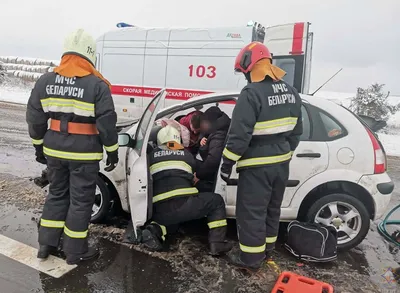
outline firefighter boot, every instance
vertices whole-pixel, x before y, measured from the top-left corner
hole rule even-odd
[[[232,244],[225,240],[226,238],[227,229],[226,220],[222,220],[213,222],[225,222],[223,226],[215,227],[216,228],[210,227],[208,238],[209,242],[210,254],[214,256],[222,255],[228,252],[232,249]]]
[[[242,261],[240,257],[240,253],[232,253],[228,255],[228,259],[229,263],[241,269],[245,269],[253,272],[257,272],[261,267],[265,259],[265,258],[261,260],[251,264],[247,264]]]
[[[211,242],[209,246],[210,250],[210,254],[213,256],[218,256],[223,255],[230,251],[232,249],[233,245],[227,241],[222,241],[224,242]]]
[[[39,248],[37,255],[37,258],[44,260],[48,258],[50,254],[52,255],[56,255],[57,253],[57,247],[46,245],[40,245]]]
[[[145,247],[151,251],[161,251],[163,250],[163,246],[162,231],[160,227],[158,225],[154,224],[150,224],[143,230],[142,235],[142,242]]]
[[[81,262],[93,259],[99,255],[99,250],[95,248],[91,247],[88,247],[88,249],[86,253],[78,254],[69,254],[66,256],[66,260],[67,264],[71,265],[75,264],[79,264]]]

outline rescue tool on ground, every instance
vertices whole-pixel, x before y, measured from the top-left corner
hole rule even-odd
[[[59,248],[61,236],[63,240],[62,247],[68,264],[76,264],[83,260],[90,259],[98,255],[98,250],[88,246],[88,226],[95,198],[96,180],[99,170],[99,162],[103,157],[103,146],[107,154],[107,164],[106,171],[112,171],[118,163],[118,136],[116,126],[117,116],[115,111],[109,83],[94,67],[96,55],[95,42],[91,36],[83,30],[79,29],[68,36],[65,41],[61,63],[53,72],[44,74],[36,83],[27,104],[26,120],[28,124],[29,133],[36,151],[36,161],[48,165],[48,174],[42,174],[50,180],[49,191],[40,221],[38,258],[45,259]],[[48,119],[51,123],[48,129]]]
[[[235,71],[243,73],[249,84],[242,89],[232,115],[232,120],[226,146],[223,152],[223,163],[221,167],[221,177],[228,182],[234,164],[239,174],[236,209],[237,225],[240,253],[230,255],[230,261],[235,265],[252,269],[259,269],[267,254],[273,251],[278,234],[281,204],[289,174],[289,163],[293,153],[298,145],[303,131],[302,127],[301,98],[295,89],[282,79],[285,74],[283,70],[273,65],[271,53],[265,45],[259,42],[252,42],[243,48],[239,53],[235,62]]]
[[[142,233],[142,241],[147,248],[158,251],[163,249],[163,244],[169,228],[174,225],[196,219],[207,217],[209,232],[209,247],[211,255],[219,255],[228,252],[232,247],[231,243],[226,241],[227,224],[225,204],[223,198],[218,194],[210,192],[199,192],[193,183],[194,177],[193,173],[196,165],[195,160],[192,154],[182,146],[180,133],[174,126],[168,125],[158,131],[157,138],[157,143],[158,147],[152,151],[149,157],[150,172],[153,179],[153,214],[152,221]]]

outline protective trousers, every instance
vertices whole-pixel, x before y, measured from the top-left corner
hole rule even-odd
[[[47,158],[48,170],[48,175],[50,183],[48,196],[44,205],[42,216],[40,221],[39,236],[39,244],[58,247],[60,238],[63,232],[63,250],[65,254],[79,254],[86,253],[88,249],[88,244],[87,240],[89,223],[95,198],[96,180],[99,170],[99,162],[85,163],[70,161],[64,161],[52,158]]]
[[[236,212],[237,222],[237,228],[240,247],[240,260],[246,264],[252,265],[262,261],[265,257],[265,251],[274,249],[277,238],[279,228],[280,210],[287,181],[289,174],[289,162],[286,163],[263,167],[241,170],[239,174]]]
[[[158,203],[154,205],[153,220],[159,225],[162,238],[167,234],[166,226],[174,225],[192,220],[199,219],[207,217],[209,232],[208,239],[210,243],[215,242],[222,242],[225,240],[227,229],[226,213],[224,199],[218,194],[208,192],[210,193],[200,193],[193,195],[171,199],[167,201]]]

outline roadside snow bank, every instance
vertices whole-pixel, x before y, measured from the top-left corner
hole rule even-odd
[[[18,87],[0,86],[0,101],[7,102],[22,104],[27,104],[31,91],[31,89],[27,87]]]
[[[398,134],[392,134],[378,133],[379,139],[382,143],[387,155],[396,156],[400,156],[400,133]]]

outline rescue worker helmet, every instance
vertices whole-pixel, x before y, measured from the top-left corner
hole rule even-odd
[[[82,29],[78,29],[70,34],[66,37],[64,43],[63,56],[67,54],[74,54],[84,58],[88,61],[94,66],[96,61],[96,43],[93,37]]]
[[[181,138],[180,131],[174,127],[170,125],[168,125],[159,130],[159,131],[157,135],[157,144],[160,146],[169,143],[175,144],[181,146]]]
[[[251,71],[254,66],[259,60],[267,58],[272,60],[272,56],[269,50],[263,43],[259,42],[253,42],[242,48],[237,56],[235,62],[235,68],[234,68],[236,72],[240,72],[245,74]]]

